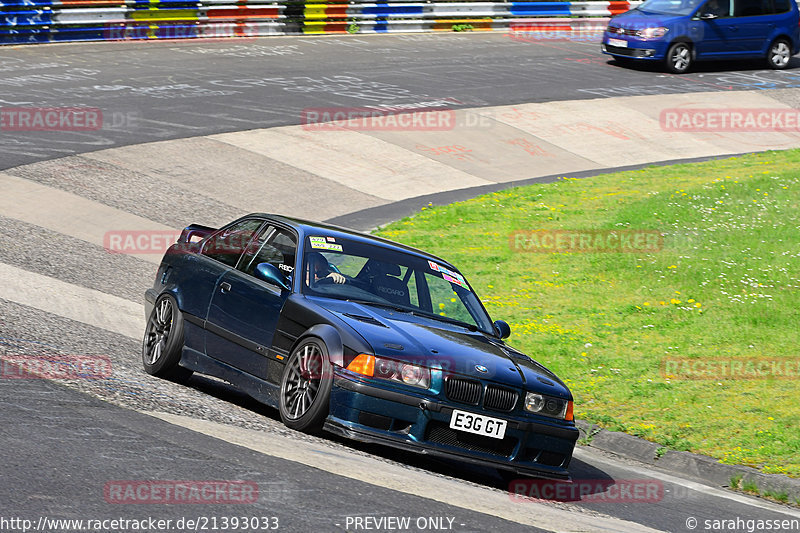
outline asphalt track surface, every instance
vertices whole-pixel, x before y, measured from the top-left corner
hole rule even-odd
[[[470,509],[481,502],[449,502],[387,487],[378,474],[370,484],[347,474],[253,450],[130,410],[158,411],[231,426],[290,440],[295,448],[322,447],[328,454],[378,462],[380,469],[402,469],[421,483],[456,482],[454,493],[441,498],[458,500],[458,488],[508,500],[503,483],[492,472],[326,437],[320,439],[284,429],[276,414],[217,381],[195,376],[185,387],[145,376],[139,368],[137,339],[0,299],[0,354],[106,354],[116,369],[112,380],[70,382],[69,387],[40,380],[0,380],[0,428],[4,452],[0,472],[0,517],[113,518],[256,515],[278,517],[282,531],[343,531],[347,516],[453,517],[453,531],[538,531],[534,526]],[[4,107],[89,106],[103,110],[104,128],[94,132],[0,132],[0,168],[130,144],[300,123],[303,110],[310,107],[380,107],[441,102],[452,108],[649,94],[785,88],[800,86],[798,71],[766,72],[759,63],[713,65],[679,78],[647,69],[621,69],[597,53],[597,44],[556,42],[528,43],[497,34],[258,39],[254,41],[116,43],[0,48],[0,104]],[[576,526],[598,513],[633,523],[620,530],[636,531],[636,527],[688,532],[687,519],[796,519],[798,512],[639,465],[581,449],[570,469],[575,480],[659,480],[666,491],[658,502],[547,503],[575,518],[543,528],[556,531],[591,530]],[[106,255],[88,243],[9,218],[0,216],[0,262],[136,302],[151,281],[154,265],[134,258]],[[112,480],[246,479],[257,482],[262,496],[242,514],[236,505],[123,505],[106,502],[102,488]],[[178,203],[175,218],[187,209]]]
[[[598,52],[598,44],[556,41],[524,42],[502,34],[424,34],[388,36],[293,37],[197,42],[147,42],[47,45],[0,48],[0,107],[52,107],[81,106],[101,109],[104,127],[98,131],[71,132],[0,132],[0,170],[35,161],[130,144],[300,123],[304,108],[417,105],[444,102],[449,109],[602,97],[800,87],[800,71],[766,71],[761,61],[698,65],[698,71],[678,77],[649,69],[622,69]]]

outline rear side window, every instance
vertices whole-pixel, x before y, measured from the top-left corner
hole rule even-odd
[[[773,0],[774,12],[777,13],[784,13],[790,10],[790,0]]]
[[[261,225],[264,221],[257,219],[248,219],[229,227],[211,236],[203,245],[202,254],[221,262],[232,267],[236,265],[242,253]]]
[[[772,13],[772,8],[770,0],[735,0],[734,5],[735,5],[734,16],[737,17],[743,17],[764,15]]]

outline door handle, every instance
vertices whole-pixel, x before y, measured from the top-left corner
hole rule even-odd
[[[231,289],[231,285],[227,282],[222,282],[220,285],[220,289],[222,293],[226,293],[230,291]]]

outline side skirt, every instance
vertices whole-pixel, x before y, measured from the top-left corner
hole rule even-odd
[[[212,358],[194,349],[184,347],[179,365],[200,374],[211,375],[232,384],[258,401],[273,408],[279,408],[279,385],[273,384]]]

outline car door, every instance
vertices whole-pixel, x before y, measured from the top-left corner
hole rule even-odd
[[[210,304],[206,327],[208,331],[206,349],[209,356],[247,373],[263,379],[269,378],[271,373],[283,367],[276,356],[270,349],[281,310],[290,292],[253,276],[257,265],[261,263],[270,263],[284,274],[287,285],[291,286],[295,266],[297,238],[290,230],[268,223],[250,244],[237,264],[236,268],[228,271],[220,278]]]
[[[163,274],[163,278],[167,285],[180,288],[181,308],[184,314],[184,343],[186,347],[205,354],[206,332],[203,328],[212,296],[220,278],[229,270],[236,265],[246,245],[262,225],[264,220],[248,218],[231,224],[210,235],[203,243],[201,250],[196,254],[186,254],[181,259],[181,268],[168,268]]]

